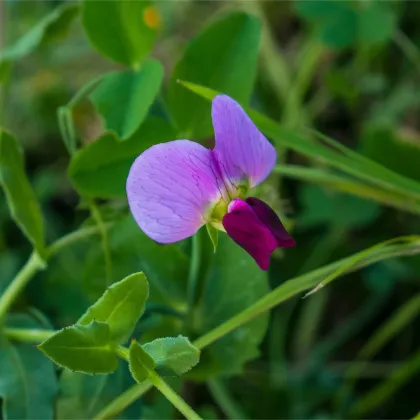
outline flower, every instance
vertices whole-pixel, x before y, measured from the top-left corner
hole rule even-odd
[[[177,140],[152,146],[141,154],[134,162],[129,173],[126,186],[129,205],[134,218],[141,229],[152,239],[161,243],[170,243],[179,241],[195,234],[199,228],[208,223],[220,230],[224,231],[253,257],[262,270],[268,270],[271,253],[278,247],[283,248],[292,246],[296,243],[288,234],[275,212],[264,202],[256,198],[246,198],[247,191],[263,181],[271,173],[276,161],[276,152],[274,148],[256,127],[238,103],[226,95],[217,95],[212,102],[212,115],[216,144],[214,149],[210,150],[199,144],[188,140]]]

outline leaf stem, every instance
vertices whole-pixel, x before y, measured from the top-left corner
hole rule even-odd
[[[149,379],[152,384],[169,400],[180,413],[184,415],[186,419],[191,420],[195,419],[201,420],[201,417],[167,384],[155,371],[149,371]]]
[[[35,251],[31,255],[28,260],[8,286],[0,298],[0,320],[2,320],[13,303],[20,293],[25,287],[30,280],[36,273],[38,271],[45,267],[45,263],[44,262]]]
[[[192,248],[187,287],[188,316],[185,318],[192,323],[194,305],[196,296],[196,292],[198,281],[198,277],[200,265],[200,255],[201,249],[200,242],[200,238],[197,232],[192,238]]]
[[[107,230],[105,227],[103,219],[100,211],[97,205],[93,199],[88,199],[89,207],[93,218],[97,224],[102,238],[102,245],[104,257],[105,264],[106,282],[108,287],[112,282],[112,263],[109,245],[108,234]]]

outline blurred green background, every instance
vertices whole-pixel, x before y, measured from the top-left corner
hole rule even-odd
[[[413,1],[221,1],[156,1],[160,28],[151,55],[164,65],[163,87],[147,114],[164,119],[173,108],[183,107],[187,97],[172,105],[179,92],[171,86],[172,70],[191,41],[207,26],[237,10],[256,16],[261,25],[255,81],[246,82],[252,90],[249,106],[292,130],[315,129],[400,174],[420,182],[420,26],[420,3]],[[272,310],[266,332],[263,321],[253,326],[256,345],[248,347],[227,342],[217,351],[231,353],[225,361],[200,365],[191,372],[191,378],[180,386],[180,393],[206,418],[384,418],[391,419],[413,418],[420,410],[420,333],[419,256],[386,260],[350,274],[308,298],[294,297]],[[0,86],[0,125],[14,133],[25,151],[25,167],[43,212],[48,243],[76,229],[89,215],[88,205],[74,190],[88,187],[82,175],[70,182],[67,170],[70,159],[58,126],[57,109],[67,104],[79,89],[105,72],[123,69],[99,53],[89,41],[79,17],[55,25],[60,38],[45,42],[15,48],[12,69],[5,68],[8,55],[0,55],[0,70],[10,74],[7,82]],[[175,300],[168,277],[180,284],[188,275],[189,240],[164,251],[144,237],[125,214],[126,198],[113,194],[97,194],[103,220],[117,220],[119,228],[110,232],[108,242],[113,274],[106,273],[101,238],[95,238],[63,251],[52,260],[47,270],[38,274],[15,304],[14,311],[27,313],[45,328],[61,328],[75,321],[108,284],[138,269],[160,281],[139,331],[150,338],[178,332],[176,315],[167,315],[165,293]],[[272,289],[287,280],[390,238],[419,233],[420,218],[402,206],[398,209],[338,191],[333,184],[306,173],[306,178],[293,173],[291,168],[275,172],[258,192],[284,216],[298,246],[275,255],[268,276]],[[132,383],[124,370],[98,384],[95,379],[66,378],[70,373],[56,374],[59,379],[53,402],[55,418],[90,418]],[[3,0],[0,4],[0,50],[13,45],[46,16],[69,1]],[[3,194],[0,200],[0,288],[5,288],[25,261],[32,249],[10,217]],[[87,97],[71,111],[81,148],[102,134],[102,120]],[[240,67],[252,73],[254,69],[240,59],[252,50],[251,39],[235,57],[227,48],[228,59],[222,56],[225,43],[215,38],[202,43],[200,52],[205,66],[229,65],[229,59],[238,61]],[[177,418],[170,405],[154,392],[125,412],[120,418]],[[279,148],[279,163],[322,169],[324,164],[312,162],[296,152]],[[193,54],[179,78],[205,85],[193,72],[205,72]],[[214,261],[213,278],[231,273],[237,288],[241,288],[241,276],[222,267],[227,262]],[[211,146],[212,139],[204,131],[190,137]],[[382,328],[383,336],[369,349],[363,348]],[[204,231],[199,236],[206,251],[212,252]],[[0,354],[0,390],[6,362]],[[222,380],[206,374],[206,368],[218,373]],[[396,312],[401,317],[392,325],[388,322]],[[17,418],[6,414],[3,400],[3,418]],[[261,296],[265,290],[262,285],[256,293]],[[243,84],[231,90],[248,89]],[[155,142],[152,128],[149,143]]]

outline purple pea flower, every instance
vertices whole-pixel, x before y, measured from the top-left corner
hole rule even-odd
[[[212,115],[216,144],[214,149],[210,150],[199,144],[188,140],[177,140],[152,146],[140,155],[133,164],[129,173],[126,186],[129,205],[134,218],[142,230],[151,238],[160,243],[170,243],[182,240],[195,234],[199,228],[208,223],[220,230],[224,231],[253,257],[262,270],[268,270],[271,254],[277,247],[284,248],[294,246],[295,242],[286,231],[276,213],[264,202],[256,198],[250,197],[245,199],[248,190],[262,182],[271,173],[276,161],[276,150],[260,132],[237,102],[225,95],[217,95],[212,102]]]

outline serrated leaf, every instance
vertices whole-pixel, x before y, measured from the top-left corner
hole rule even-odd
[[[156,365],[155,369],[161,376],[179,376],[189,371],[199,362],[200,352],[196,347],[192,345],[188,338],[181,336],[176,337],[169,337],[159,338],[143,345],[143,349],[152,357]]]
[[[44,237],[43,222],[40,207],[33,190],[25,174],[23,154],[16,138],[7,132],[0,129],[0,183],[4,190],[11,215],[14,220],[25,235],[30,241],[41,256],[44,254]]]
[[[114,61],[127,66],[137,67],[152,48],[160,25],[160,19],[157,10],[150,1],[131,1],[109,0],[105,1],[89,0],[83,0],[82,22],[88,38],[97,51]]]
[[[52,39],[61,37],[65,35],[71,23],[78,13],[79,6],[75,3],[60,6],[55,9],[12,45],[0,52],[0,84],[8,75],[10,67],[13,61],[20,59],[29,54],[42,44]]]
[[[53,419],[54,403],[58,390],[57,379],[53,363],[44,356],[31,344],[25,344],[10,342],[4,336],[0,336],[0,396],[2,400],[2,418],[11,420]],[[24,328],[41,328],[40,324],[27,315],[19,314],[7,319],[8,325],[17,326]]]
[[[88,326],[76,325],[62,329],[38,346],[41,351],[59,365],[74,371],[78,371],[91,374],[100,373],[111,373],[117,368],[118,360],[116,351],[111,339],[111,332],[107,323],[92,321]]]
[[[211,119],[210,104],[189,92],[177,83],[178,79],[186,80],[213,88],[224,92],[242,103],[248,103],[255,79],[260,35],[260,24],[257,18],[243,13],[236,12],[228,15],[208,26],[189,44],[182,57],[175,67],[170,80],[167,97],[168,107],[179,129],[189,138],[205,137],[213,134]]]
[[[83,316],[76,322],[80,325],[89,325],[93,320],[108,323],[111,333],[111,339],[119,343],[122,343],[128,340],[138,320],[144,311],[149,292],[147,279],[143,273],[135,273],[109,287],[101,298],[91,306]]]
[[[79,193],[87,196],[104,198],[125,197],[126,193],[125,185],[130,167],[139,154],[154,144],[176,139],[176,133],[171,125],[163,119],[155,117],[149,117],[132,137],[124,142],[119,142],[111,133],[105,134],[75,153],[72,159],[68,170],[68,174],[73,185]]]
[[[206,227],[208,235],[213,245],[214,252],[216,252],[218,243],[218,237],[219,231],[210,224],[208,224],[210,223],[206,224]]]
[[[163,67],[157,60],[149,60],[144,63],[139,71],[135,71],[116,72],[105,75],[99,84],[89,96],[98,111],[104,119],[106,129],[114,131],[120,139],[125,140],[134,134],[145,118],[149,109],[159,91],[163,77]]]
[[[129,350],[129,368],[132,375],[136,382],[140,383],[147,379],[150,371],[154,370],[155,366],[155,363],[153,359],[143,348],[137,341],[133,340],[131,343]]]

